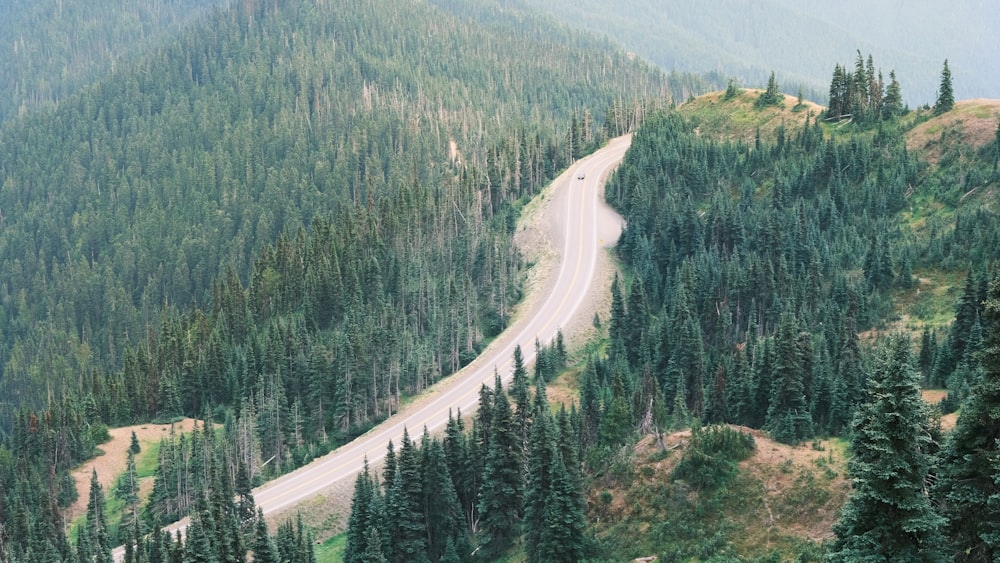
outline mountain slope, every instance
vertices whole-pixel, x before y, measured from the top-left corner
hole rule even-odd
[[[911,106],[934,103],[943,59],[949,59],[958,97],[994,96],[1000,90],[998,61],[989,54],[1000,40],[1000,22],[995,11],[974,0],[946,3],[924,2],[911,3],[825,0],[806,4],[785,0],[765,0],[751,3],[729,0],[706,3],[688,0],[666,4],[652,0],[639,0],[610,4],[594,0],[536,0],[530,4],[576,27],[602,31],[626,47],[666,69],[693,72],[715,71],[737,78],[748,86],[762,86],[773,69],[786,90],[795,91],[794,85],[802,85],[807,97],[825,104],[832,64],[853,61],[857,48],[883,62],[885,70],[894,69],[908,85],[902,93]]]
[[[332,219],[336,227],[322,236],[337,242],[332,268],[345,277],[334,292],[317,295],[324,318],[314,322],[323,327],[348,307],[360,313],[376,279],[391,296],[412,291],[413,318],[400,319],[436,336],[414,381],[437,377],[468,360],[486,333],[502,326],[509,302],[516,297],[517,257],[504,226],[513,201],[532,192],[580,147],[565,143],[574,116],[580,121],[576,141],[590,142],[601,132],[594,116],[643,98],[661,98],[666,84],[660,73],[604,43],[567,31],[540,27],[518,12],[466,5],[459,16],[450,12],[448,4],[382,2],[276,4],[245,2],[221,11],[113,77],[63,101],[52,112],[37,112],[3,124],[0,261],[1,386],[14,403],[40,404],[48,392],[91,386],[90,377],[123,366],[129,345],[145,341],[166,321],[161,310],[210,303],[213,280],[232,286],[235,279],[262,289],[260,320],[280,307],[301,306],[270,295],[284,251],[257,256],[284,233],[290,238],[319,218]],[[477,303],[454,329],[435,319],[458,316],[458,302]],[[142,411],[163,411],[158,401],[144,399]],[[200,409],[201,400],[192,399],[181,407]],[[486,314],[494,317],[492,328],[481,329]],[[480,303],[465,295],[490,295]],[[452,272],[439,280],[431,272]]]
[[[0,45],[7,49],[0,59],[0,122],[38,106],[49,107],[74,93],[85,84],[99,80],[117,67],[124,66],[205,14],[210,8],[224,4],[224,0],[159,0],[155,2],[128,2],[121,0],[102,0],[83,2],[68,0],[10,0],[0,4]]]

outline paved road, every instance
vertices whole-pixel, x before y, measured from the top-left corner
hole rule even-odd
[[[459,372],[438,383],[430,392],[431,397],[392,417],[362,436],[304,467],[270,482],[253,491],[255,501],[265,514],[277,513],[311,497],[338,481],[354,478],[362,470],[365,458],[372,462],[383,459],[389,440],[399,445],[405,426],[413,439],[417,439],[425,426],[433,433],[446,425],[449,413],[460,409],[464,415],[473,412],[478,405],[478,393],[482,384],[493,386],[495,369],[507,383],[511,375],[513,350],[520,344],[527,364],[534,360],[536,338],[544,344],[551,343],[561,327],[568,326],[583,304],[595,275],[598,256],[602,246],[615,243],[621,227],[621,219],[604,204],[602,195],[606,174],[620,162],[631,141],[629,136],[614,139],[605,148],[579,161],[566,173],[562,175],[545,212],[552,225],[551,235],[555,244],[561,246],[557,275],[552,277],[531,311],[523,314],[475,360]],[[186,519],[167,527],[173,534],[187,526]],[[115,551],[117,561],[122,560],[123,550]]]

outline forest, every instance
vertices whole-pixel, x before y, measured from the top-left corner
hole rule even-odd
[[[638,438],[694,427],[691,444],[670,477],[680,505],[692,487],[710,499],[734,477],[736,463],[753,452],[753,436],[733,428],[762,429],[774,440],[796,445],[831,436],[848,437],[853,453],[848,465],[854,488],[829,541],[775,557],[808,560],[992,561],[1000,549],[995,531],[1000,420],[997,409],[1000,283],[995,245],[960,244],[960,240],[997,240],[997,222],[983,220],[969,231],[968,218],[990,212],[996,196],[962,202],[951,195],[971,186],[950,186],[955,169],[976,185],[996,186],[1000,135],[959,163],[933,168],[906,149],[905,134],[914,121],[947,112],[951,83],[942,84],[943,97],[923,116],[906,115],[898,96],[899,82],[882,83],[872,61],[858,55],[856,80],[838,65],[831,82],[831,99],[844,90],[857,119],[834,134],[824,115],[811,115],[800,129],[778,129],[774,140],[717,142],[698,134],[698,121],[672,109],[653,113],[640,125],[622,165],[607,185],[607,199],[623,213],[627,226],[617,248],[626,276],[613,282],[606,353],[590,356],[579,373],[570,418],[584,485],[572,491],[576,503],[584,502],[586,489],[606,482]],[[612,538],[576,534],[579,515],[563,507],[563,498],[547,497],[541,504],[566,517],[558,523],[535,520],[539,510],[526,508],[530,495],[481,466],[480,520],[468,519],[462,540],[492,546],[495,533],[476,524],[505,517],[504,529],[521,527],[521,538],[504,540],[529,561],[617,560],[649,554]],[[399,480],[384,479],[384,494],[370,475],[359,476],[345,559],[368,562],[372,553],[389,561],[415,560],[402,532],[386,527],[370,503],[390,503]],[[966,273],[951,325],[913,337],[892,327],[896,300],[917,287],[916,270]],[[725,536],[690,528],[646,541],[668,560],[728,560],[737,553]],[[900,218],[916,196],[952,205],[954,225],[925,233],[910,231]],[[756,112],[779,102],[776,86],[756,94],[735,91],[727,104],[749,96]],[[455,494],[464,494],[469,470],[457,461],[450,467]],[[921,386],[949,389],[941,405],[927,405],[921,398]],[[496,437],[480,435],[489,422],[478,419],[467,439],[486,448]],[[961,406],[957,428],[945,436],[937,419]],[[537,462],[530,443],[515,456],[528,475]],[[510,490],[507,504],[489,504],[487,490]],[[417,526],[432,528],[434,512],[417,513]],[[591,504],[584,515],[589,525],[600,518],[602,509]],[[518,406],[535,436],[535,410]],[[553,528],[567,532],[557,539],[540,537]],[[830,115],[842,119],[846,109],[830,107]]]
[[[529,561],[617,560],[625,547],[589,533],[588,488],[642,437],[692,427],[692,439],[673,477],[705,493],[722,486],[754,448],[752,435],[724,424],[756,429],[791,445],[833,435],[851,439],[856,490],[823,553],[843,562],[868,557],[875,543],[920,560],[990,561],[1000,550],[996,529],[997,371],[1000,328],[996,266],[1000,237],[994,210],[1000,136],[976,148],[942,134],[933,164],[907,145],[909,130],[955,107],[947,61],[934,108],[908,110],[904,75],[883,75],[870,57],[834,67],[827,112],[751,140],[710,139],[676,102],[724,86],[720,76],[662,72],[616,47],[518,6],[481,1],[205,2],[166,1],[131,9],[109,0],[82,16],[70,2],[4,5],[5,21],[38,27],[40,35],[19,37],[12,23],[0,26],[18,50],[0,91],[0,561],[111,560],[113,546],[124,545],[126,562],[313,561],[313,521],[287,520],[271,531],[253,503],[252,487],[321,456],[393,414],[404,401],[469,363],[509,322],[527,266],[512,239],[521,208],[564,168],[615,135],[634,133],[626,160],[608,183],[606,198],[626,218],[608,319],[594,318],[606,338],[573,366],[562,343],[540,348],[532,379],[517,355],[512,387],[483,387],[475,416],[456,415],[443,438],[412,428],[381,468],[358,476],[343,558],[350,561],[491,560],[522,553]],[[200,428],[159,442],[148,500],[140,500],[134,445],[125,472],[108,492],[92,478],[85,517],[69,523],[63,512],[79,495],[68,471],[95,454],[113,426],[184,418],[200,418]],[[910,337],[894,334],[899,303],[919,287],[922,273],[966,279],[948,319]],[[773,71],[764,94],[740,90],[732,80],[723,104],[751,103],[757,113],[785,104]],[[960,411],[957,429],[945,437],[919,396],[920,385],[948,389],[938,412]],[[571,370],[578,394],[565,405],[549,404],[545,386]],[[90,17],[82,49],[49,40]],[[717,537],[683,558],[723,557],[733,547]],[[185,515],[193,518],[184,541],[155,530]],[[870,468],[891,463],[899,484],[895,489]],[[901,516],[874,530],[870,520],[891,508]]]
[[[303,464],[390,416],[404,399],[466,364],[508,321],[511,308],[520,298],[523,263],[511,240],[518,209],[560,169],[608,137],[631,129],[652,107],[668,103],[671,85],[657,70],[600,41],[485,3],[400,4],[388,1],[339,4],[241,2],[214,10],[185,28],[169,3],[161,5],[144,51],[120,59],[107,77],[46,94],[0,124],[0,397],[0,554],[12,561],[62,561],[87,554],[105,560],[109,548],[182,514],[202,510],[216,537],[230,537],[234,510],[225,501],[243,467],[251,486]],[[171,421],[186,414],[219,427],[198,441],[160,444],[163,479],[151,509],[124,508],[133,518],[104,524],[96,501],[85,535],[61,513],[78,495],[67,473],[107,439],[107,427],[149,421]],[[125,19],[124,27],[94,31],[97,60],[128,34],[130,17],[109,2],[101,7]],[[176,548],[153,548],[143,558],[186,557]],[[66,21],[56,18],[47,33],[64,33]],[[26,9],[17,13],[28,22],[39,18]],[[210,550],[237,552],[213,541]]]

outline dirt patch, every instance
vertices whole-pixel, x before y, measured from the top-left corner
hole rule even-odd
[[[921,391],[922,399],[929,404],[934,405],[939,404],[947,395],[949,391],[942,389],[925,389]]]
[[[741,464],[742,469],[762,483],[765,493],[763,499],[764,513],[750,516],[769,534],[778,529],[782,533],[818,542],[833,538],[832,529],[849,494],[850,485],[846,475],[846,459],[831,440],[793,446],[774,442],[757,431],[753,431],[757,446],[754,455]]]
[[[736,430],[754,435],[755,453],[739,464],[742,495],[722,516],[738,529],[730,537],[740,554],[765,553],[777,547],[803,540],[821,542],[833,537],[832,529],[851,490],[846,469],[845,443],[839,440],[821,441],[792,446],[774,442],[762,431],[731,425]],[[632,476],[625,479],[625,486],[615,477],[601,476],[588,493],[588,519],[600,528],[624,521],[640,535],[656,523],[644,519],[657,511],[644,506],[645,499],[639,491],[655,490],[672,480],[672,472],[683,456],[691,437],[690,430],[642,438],[631,451]],[[689,492],[696,499],[698,492]]]
[[[907,149],[917,153],[933,164],[937,164],[945,151],[956,143],[978,148],[985,146],[995,139],[1000,113],[1000,100],[990,99],[974,99],[957,102],[952,110],[929,120],[913,128],[906,136]]]
[[[171,427],[178,433],[191,431],[196,421],[192,419],[185,419],[173,424],[144,424],[110,429],[111,440],[99,446],[101,454],[78,467],[72,473],[78,493],[78,500],[66,509],[65,514],[67,521],[71,521],[86,512],[91,476],[95,470],[106,497],[118,476],[125,470],[128,449],[131,443],[131,435],[134,430],[141,446],[145,449],[149,445],[169,436]],[[149,483],[140,483],[140,494],[145,486],[148,491],[152,486],[151,479],[146,479]]]
[[[921,393],[922,398],[928,405],[937,406],[947,397],[948,391],[943,389],[923,389]],[[945,432],[951,431],[956,425],[958,416],[958,412],[954,412],[946,415],[942,415],[940,419],[941,429]]]

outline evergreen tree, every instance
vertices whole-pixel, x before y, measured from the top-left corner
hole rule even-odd
[[[98,481],[96,469],[92,473],[84,530],[80,531],[80,536],[84,537],[85,553],[88,561],[94,561],[98,563],[112,563],[112,549],[106,513],[105,500],[102,487]]]
[[[550,488],[545,504],[545,517],[538,547],[539,561],[574,563],[583,560],[585,543],[584,538],[585,521],[581,495],[574,485],[560,455],[556,457],[552,462],[549,476]]]
[[[594,358],[589,358],[583,373],[580,385],[580,415],[581,419],[580,438],[581,448],[585,449],[597,442],[601,417],[600,390],[596,367]]]
[[[609,328],[610,348],[609,357],[613,359],[621,355],[626,355],[627,329],[627,323],[625,305],[624,299],[622,295],[619,279],[616,273],[612,282],[611,289],[612,302],[610,313],[611,318]]]
[[[772,386],[765,427],[776,440],[793,444],[812,436],[812,423],[809,407],[807,379],[810,375],[807,361],[812,351],[803,348],[795,317],[791,312],[786,312],[782,316],[775,339],[775,361],[771,378]]]
[[[951,553],[956,561],[993,562],[1000,556],[1000,444],[1000,341],[1000,275],[990,284],[984,312],[984,343],[978,359],[983,371],[979,383],[974,387],[970,398],[965,404],[943,454],[935,495],[948,522],[947,532],[951,545]]]
[[[920,348],[918,359],[918,367],[921,374],[926,382],[929,378],[936,354],[937,346],[935,338],[928,326],[925,326],[922,332]]]
[[[480,529],[484,538],[483,547],[490,556],[496,556],[505,551],[517,537],[523,508],[524,476],[523,448],[515,427],[507,396],[502,387],[500,378],[496,377],[493,398],[492,427],[486,458],[479,501]]]
[[[853,481],[853,491],[834,529],[837,538],[830,553],[832,561],[943,561],[941,528],[945,520],[935,513],[925,490],[925,482],[930,468],[932,443],[926,407],[921,399],[918,378],[912,366],[909,339],[896,334],[879,351],[873,376],[869,382],[864,401],[852,425],[852,457],[848,465]]]
[[[527,483],[525,495],[524,518],[523,522],[525,550],[530,561],[545,561],[540,547],[542,535],[545,526],[546,504],[549,498],[551,487],[550,473],[554,459],[557,455],[554,431],[551,418],[546,411],[536,410],[536,417],[532,427],[530,444],[527,461]]]
[[[134,455],[132,449],[128,449],[126,456],[126,468],[122,475],[120,476],[116,486],[115,492],[118,497],[125,502],[129,509],[127,513],[123,514],[123,523],[126,523],[126,517],[129,525],[135,524],[138,516],[139,490],[139,484]]]
[[[350,514],[348,519],[346,535],[346,544],[343,557],[345,563],[353,563],[363,560],[363,556],[368,550],[367,543],[370,529],[377,529],[380,524],[377,519],[377,511],[376,507],[378,491],[376,485],[371,477],[366,458],[363,471],[356,476],[354,492],[352,497]],[[378,548],[381,554],[381,544]]]
[[[941,75],[941,80],[936,101],[934,107],[934,113],[938,115],[951,110],[955,103],[953,91],[952,78],[947,59],[945,59]]]
[[[253,554],[254,563],[279,563],[276,547],[275,547],[268,531],[267,524],[262,512],[259,508],[257,515],[251,547]]]
[[[511,396],[514,400],[516,407],[515,411],[518,431],[524,448],[527,449],[530,423],[531,419],[530,396],[528,385],[527,374],[520,345],[516,345],[513,355],[513,370],[511,386]]]
[[[389,557],[391,561],[402,563],[429,561],[427,551],[427,530],[423,507],[424,499],[420,456],[417,448],[410,438],[405,428],[398,456],[398,463],[392,486],[386,496],[386,515],[389,538]]]
[[[755,102],[755,107],[760,108],[779,105],[782,101],[784,96],[780,93],[778,85],[775,77],[775,73],[772,71],[769,78],[767,87],[764,93],[759,96]]]
[[[451,475],[445,457],[445,451],[440,441],[431,438],[425,429],[421,447],[423,483],[422,490],[423,513],[427,534],[427,555],[433,562],[443,556],[447,543],[453,542],[463,533],[462,520],[462,512]]]
[[[356,560],[360,563],[388,563],[389,560],[385,557],[382,547],[384,543],[378,528],[373,525],[366,530],[364,538],[365,549]]]
[[[882,112],[883,119],[890,119],[902,115],[904,111],[903,99],[901,93],[901,88],[893,69],[890,73],[890,81],[889,85],[886,89],[885,97],[883,101]]]
[[[185,533],[185,542],[183,548],[183,563],[218,563],[219,560],[214,551],[206,529],[202,521],[198,520],[191,523],[188,527]],[[263,552],[259,559],[255,554],[255,560],[277,563],[277,559],[273,556],[269,557],[267,553]],[[264,530],[266,534],[266,526]]]

